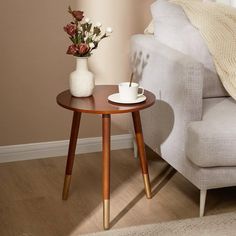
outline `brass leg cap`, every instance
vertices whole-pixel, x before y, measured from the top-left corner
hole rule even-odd
[[[62,197],[63,200],[67,200],[68,198],[70,185],[71,179],[71,175],[65,175],[64,184],[63,190]]]
[[[106,231],[107,230],[109,229],[110,219],[110,201],[111,200],[107,199],[103,201],[103,227]]]
[[[143,174],[143,178],[146,194],[147,198],[150,199],[152,198],[151,189],[150,183],[149,176],[148,174]]]

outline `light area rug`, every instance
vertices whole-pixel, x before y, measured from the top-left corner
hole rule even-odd
[[[114,230],[105,231],[97,233],[87,234],[83,236],[136,236],[140,235],[151,236],[212,236],[236,236],[236,212],[233,213],[221,214],[212,216],[208,216],[200,218],[195,218],[183,220],[173,221],[148,225],[144,225]]]

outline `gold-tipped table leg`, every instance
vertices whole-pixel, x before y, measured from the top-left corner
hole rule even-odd
[[[137,145],[138,149],[140,164],[142,172],[146,196],[149,199],[151,199],[152,195],[151,194],[151,187],[149,178],[148,167],[145,149],[145,144],[144,144],[142,128],[141,123],[140,115],[139,111],[132,113],[133,120],[135,132]]]
[[[110,219],[110,125],[111,119],[110,115],[104,115],[102,116],[103,130],[103,226],[105,230],[109,229]]]
[[[69,147],[67,160],[65,177],[64,181],[64,185],[63,189],[62,198],[63,200],[67,200],[69,192],[70,185],[72,172],[75,155],[75,153],[77,141],[79,129],[81,117],[81,113],[77,112],[74,112],[71,130],[71,133]]]

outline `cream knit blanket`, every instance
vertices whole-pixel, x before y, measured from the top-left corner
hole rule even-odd
[[[225,88],[232,97],[236,100],[236,8],[231,7],[221,4],[210,2],[204,2],[196,0],[171,0],[171,2],[180,5],[184,10],[193,25],[198,28],[201,34],[205,40],[211,54],[212,54],[215,65],[220,78]]]

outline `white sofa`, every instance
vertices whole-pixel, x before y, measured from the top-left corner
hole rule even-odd
[[[153,35],[136,35],[132,37],[132,60],[135,74],[138,81],[145,88],[151,91],[156,95],[157,101],[155,105],[151,108],[141,112],[145,143],[156,152],[173,167],[195,185],[200,191],[200,215],[203,217],[207,190],[209,189],[218,188],[236,185],[236,102],[230,97],[224,89],[216,73],[205,66],[203,62],[199,62],[199,58],[195,58],[177,50],[165,45],[165,41],[161,40]]]
[[[132,38],[133,52],[142,52],[142,55],[149,55],[148,62],[143,70],[139,81],[142,86],[151,91],[156,95],[157,101],[155,105],[151,108],[141,112],[145,143],[156,152],[173,167],[201,190],[200,215],[203,216],[206,195],[206,191],[210,189],[236,185],[236,103],[231,97],[216,97],[206,98],[202,97],[203,91],[204,66],[200,63],[185,55],[160,43],[153,36],[137,35]]]

